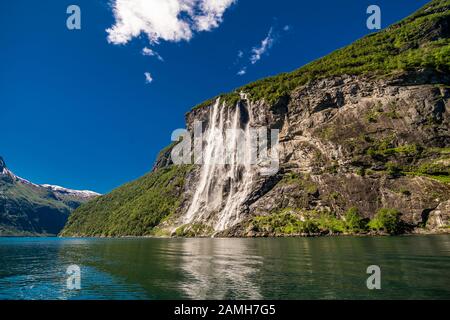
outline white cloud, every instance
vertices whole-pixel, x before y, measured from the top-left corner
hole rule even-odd
[[[145,75],[145,79],[147,84],[151,84],[153,82],[153,78],[151,74],[152,73],[146,72],[143,74]]]
[[[259,47],[254,47],[252,50],[252,55],[250,59],[251,63],[254,64],[260,60],[262,56],[263,55],[272,47],[275,41],[275,39],[273,35],[273,29],[272,27],[269,31],[268,35],[266,37],[261,43]]]
[[[209,31],[214,28],[217,28],[222,21],[224,12],[237,0],[187,0],[193,3],[197,2],[200,10],[200,14],[193,17],[196,25],[196,30],[201,31]]]
[[[238,0],[113,0],[112,4],[115,20],[115,24],[106,30],[108,34],[108,42],[115,44],[125,44],[133,38],[142,34],[146,35],[151,43],[158,43],[162,40],[167,41],[177,42],[191,39],[195,32],[208,31],[218,27],[223,20],[223,15],[228,8]]]
[[[237,75],[242,76],[246,74],[247,72],[247,67],[243,67],[242,69],[237,72]]]
[[[238,53],[238,57],[239,59],[243,57],[244,55],[244,53],[241,49]]]
[[[285,31],[289,31],[291,28],[291,26],[289,25],[285,25],[283,29]]]
[[[163,61],[165,60],[160,56],[160,54],[159,53],[155,51],[150,48],[146,47],[145,46],[142,50],[142,55],[147,56],[154,56],[159,59],[157,60]]]

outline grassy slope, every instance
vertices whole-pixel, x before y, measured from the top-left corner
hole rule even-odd
[[[171,214],[178,208],[186,174],[191,170],[191,166],[173,166],[160,169],[137,180],[120,187],[109,194],[93,200],[83,205],[72,214],[60,235],[64,236],[82,235],[87,236],[139,236],[152,234],[152,229]]]

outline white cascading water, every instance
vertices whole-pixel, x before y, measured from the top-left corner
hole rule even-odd
[[[249,118],[246,123],[242,123],[241,107],[237,106],[233,108],[228,108],[218,99],[210,111],[208,128],[204,132],[205,145],[203,149],[203,158],[198,185],[191,204],[184,218],[184,224],[208,221],[213,221],[212,227],[217,231],[222,231],[239,222],[241,218],[240,214],[244,203],[249,196],[255,172],[252,168],[252,141],[250,132],[251,112],[249,112]]]

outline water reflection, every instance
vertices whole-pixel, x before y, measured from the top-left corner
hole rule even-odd
[[[255,254],[250,242],[240,239],[211,239],[209,242],[202,239],[190,239],[182,242],[182,255],[181,268],[185,273],[185,278],[180,284],[181,289],[190,299],[262,299],[263,297],[260,292],[260,288],[257,282],[258,272],[263,263],[263,258],[259,255]]]
[[[358,238],[351,237],[302,239],[112,239],[0,238],[0,299],[381,299],[450,298],[450,279],[447,275],[450,265],[450,236]],[[81,291],[71,291],[66,288],[66,267],[74,263],[82,267]],[[379,265],[382,271],[382,290],[368,290],[366,286],[366,268],[372,264]]]

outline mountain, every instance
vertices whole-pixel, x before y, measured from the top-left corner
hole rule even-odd
[[[80,191],[68,189],[57,186],[35,184],[27,180],[17,176],[8,169],[2,157],[0,157],[0,236],[23,235],[55,235],[59,233],[65,224],[70,213],[81,204],[100,195],[91,191]]]
[[[71,215],[61,236],[80,236],[290,236],[353,233],[448,232],[450,211],[450,29],[450,0],[434,0],[412,15],[382,31],[367,36],[295,71],[260,80],[196,106],[186,116],[187,129],[193,133],[197,121],[203,122],[204,158],[219,154],[223,144],[222,135],[229,129],[241,129],[245,137],[257,128],[279,129],[279,170],[271,175],[264,174],[265,162],[255,165],[241,164],[232,161],[225,165],[175,165],[169,155],[180,146],[174,142],[160,153],[152,172],[80,207]],[[247,160],[251,145],[248,141],[240,149]],[[231,154],[233,160],[239,156],[236,152]]]

